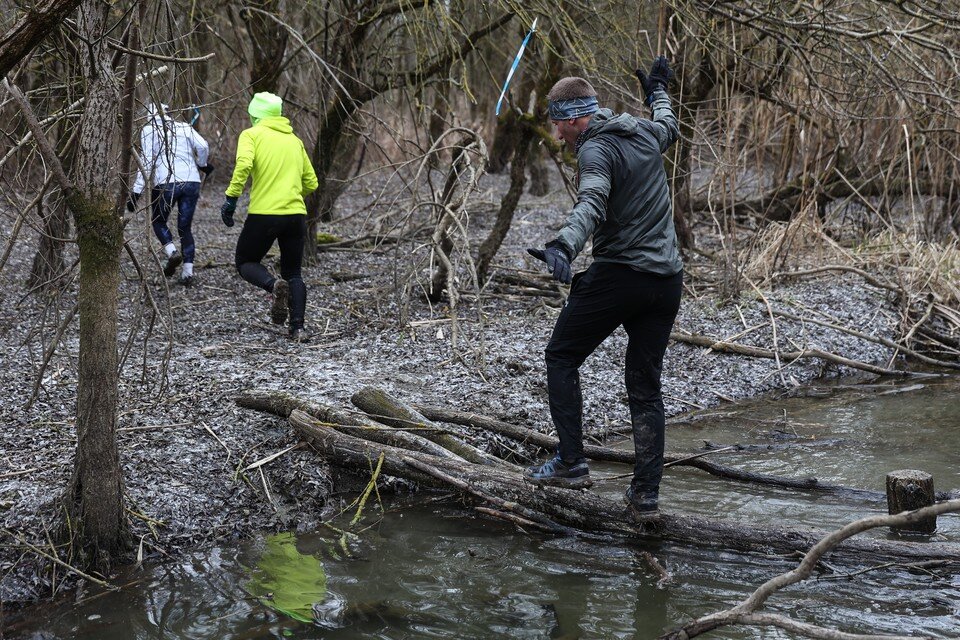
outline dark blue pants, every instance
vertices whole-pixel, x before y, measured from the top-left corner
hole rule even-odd
[[[633,430],[636,459],[632,487],[642,495],[657,492],[662,477],[665,423],[664,408],[661,393],[661,373],[664,354],[679,306],[682,288],[682,271],[672,277],[637,271],[627,265],[594,262],[588,270],[575,276],[570,295],[558,319],[545,352],[551,414],[559,439],[559,455],[565,462],[572,463],[583,459],[582,398],[578,369],[587,357],[621,324],[629,335],[625,364],[625,379]]]
[[[176,203],[178,212],[177,221],[177,229],[181,244],[181,251],[185,263],[193,263],[195,254],[195,244],[192,232],[192,222],[199,196],[200,188],[200,182],[178,182],[156,185],[152,191],[152,224],[155,234],[163,245],[173,242],[173,237],[167,225],[172,206]]]
[[[290,285],[289,312],[289,323],[291,328],[303,328],[307,291],[301,273],[306,234],[306,215],[300,214],[277,215],[259,214],[248,214],[246,218],[238,240],[235,257],[236,268],[243,279],[272,293],[275,279],[261,263],[275,240],[278,244],[280,252],[280,266],[281,276]]]

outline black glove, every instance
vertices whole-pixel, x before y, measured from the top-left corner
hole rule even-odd
[[[199,171],[203,173],[205,177],[209,177],[215,169],[214,165],[208,162],[205,166],[199,167]]]
[[[233,197],[227,196],[220,210],[223,223],[229,228],[235,225],[233,217],[237,205],[238,197]]]
[[[638,68],[635,72],[641,84],[645,97],[644,101],[647,106],[651,105],[653,92],[657,90],[666,90],[667,86],[674,76],[674,71],[670,68],[665,56],[660,55],[655,58],[648,75]]]
[[[138,201],[141,196],[141,193],[137,193],[131,192],[128,197],[126,204],[126,209],[130,212],[134,212]]]
[[[570,284],[572,280],[572,272],[570,263],[570,259],[565,248],[557,239],[546,244],[544,249],[527,248],[527,252],[534,257],[546,263],[548,268],[551,271],[553,278],[565,284]]]

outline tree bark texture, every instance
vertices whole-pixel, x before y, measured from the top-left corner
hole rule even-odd
[[[501,116],[496,125],[493,138],[490,147],[490,152],[486,170],[490,174],[500,174],[505,170],[514,154],[520,126],[518,117],[514,111],[508,108],[505,114]]]
[[[370,387],[366,387],[353,395],[350,402],[381,423],[400,428],[408,428],[412,426],[422,426],[433,427],[434,430],[426,431],[424,436],[468,461],[477,464],[503,467],[519,470],[516,466],[482,451],[454,436],[446,433],[412,407],[392,397],[382,390]]]
[[[477,270],[478,278],[481,283],[486,281],[492,262],[510,228],[519,200],[523,193],[526,180],[526,164],[530,155],[529,151],[534,137],[534,132],[531,127],[522,126],[518,134],[513,156],[510,175],[511,181],[507,194],[503,198],[494,225],[487,237],[480,246],[478,251]]]
[[[274,20],[258,11],[245,10],[241,14],[249,32],[252,49],[252,58],[250,62],[250,79],[252,92],[277,92],[288,36],[286,29]],[[284,8],[284,0],[254,0],[248,6],[271,14],[282,15]]]
[[[110,58],[103,36],[106,32],[109,5],[93,0],[83,0],[78,27],[92,48],[89,56],[82,56],[87,84],[86,107],[81,118],[77,158],[73,182],[75,188],[66,201],[74,216],[79,246],[80,266],[79,312],[80,335],[76,418],[77,444],[73,476],[67,502],[78,540],[95,566],[107,565],[125,551],[127,540],[122,494],[122,479],[116,436],[116,412],[118,392],[117,314],[119,280],[119,258],[123,243],[123,222],[115,206],[119,186],[119,176],[106,168],[116,165],[119,154],[118,112],[120,92],[109,64]]]
[[[545,196],[550,192],[549,173],[549,169],[544,156],[544,149],[539,145],[534,143],[530,145],[528,162],[529,166],[530,180],[530,185],[528,189],[528,194],[539,197]]]
[[[592,492],[535,486],[527,482],[518,474],[503,468],[456,461],[370,442],[349,436],[321,423],[302,412],[293,411],[290,416],[290,424],[334,465],[368,470],[370,461],[383,457],[382,473],[411,480],[425,486],[447,489],[465,485],[470,487],[469,495],[489,496],[488,501],[518,513],[537,514],[542,525],[560,530],[567,527],[581,531],[615,535],[638,541],[661,540],[740,551],[785,554],[803,553],[828,534],[823,530],[777,527],[757,527],[664,513],[657,524],[640,526],[633,523],[622,504]],[[843,542],[831,555],[832,560],[881,561],[895,559],[899,560],[960,559],[960,545],[947,543],[919,543],[866,539],[851,539]],[[442,476],[454,478],[457,482],[453,485]],[[425,471],[432,468],[440,473]]]
[[[888,505],[888,514],[893,515],[906,511],[912,511],[934,504],[935,500],[934,482],[931,474],[916,470],[899,470],[888,473],[886,477],[886,486]],[[934,516],[894,531],[914,532],[928,535],[936,532],[937,520]]]
[[[38,202],[38,211],[42,224],[42,230],[39,236],[37,250],[34,256],[28,281],[28,287],[43,291],[53,285],[65,272],[64,253],[64,245],[69,232],[69,217],[65,200],[57,193],[51,197],[43,198]],[[44,212],[44,202],[47,205]]]
[[[450,204],[465,163],[465,147],[470,141],[464,140],[455,151],[439,201],[442,208],[438,210],[434,238],[439,238],[439,242],[435,243],[434,251],[443,255],[433,257],[431,265],[432,274],[430,287],[427,293],[427,299],[435,303],[442,301],[442,293],[446,289],[449,273],[447,265],[453,250],[454,244],[449,232],[450,221],[447,214],[446,209]],[[435,153],[432,157],[437,158]]]
[[[416,433],[383,425],[366,416],[344,411],[315,402],[304,400],[282,391],[262,391],[250,390],[237,397],[236,403],[242,407],[270,413],[287,419],[294,410],[303,412],[332,427],[354,436],[389,445],[442,457],[463,460],[460,456]]]
[[[6,76],[45,36],[58,26],[63,19],[80,4],[80,0],[48,0],[47,2],[31,7],[15,25],[0,37],[0,77]]]

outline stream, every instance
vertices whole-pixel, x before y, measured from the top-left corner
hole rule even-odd
[[[35,639],[264,638],[650,638],[693,618],[735,605],[766,580],[797,565],[793,559],[664,544],[626,545],[621,541],[526,535],[509,524],[480,517],[455,498],[423,493],[370,498],[358,523],[350,527],[355,508],[332,522],[359,535],[345,543],[335,530],[272,534],[241,545],[199,550],[173,561],[125,570],[116,581],[123,589],[105,593],[89,586],[65,599],[34,605],[12,636]],[[805,388],[805,397],[766,399],[718,408],[704,418],[668,426],[667,449],[671,452],[702,452],[705,440],[713,447],[745,446],[711,454],[715,462],[781,476],[816,477],[822,481],[883,492],[887,471],[916,468],[933,474],[937,491],[960,490],[960,378],[864,384],[834,383]],[[865,567],[832,564],[809,580],[774,594],[764,608],[807,622],[851,632],[960,637],[960,571],[958,567],[930,570],[875,569],[855,576],[846,576]],[[885,502],[811,494],[720,480],[693,468],[668,468],[661,489],[662,510],[749,523],[834,529],[861,517],[886,512]],[[591,464],[595,490],[618,500],[628,482],[623,465]],[[717,630],[705,638],[800,638],[781,630],[738,627]],[[941,516],[933,539],[960,542],[960,515]],[[669,571],[673,582],[662,587],[640,554],[650,551]],[[863,535],[892,536],[887,530]],[[345,505],[356,496],[343,495]]]

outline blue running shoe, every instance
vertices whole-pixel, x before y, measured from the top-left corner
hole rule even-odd
[[[541,465],[528,468],[524,475],[525,479],[530,482],[542,486],[553,486],[574,489],[585,489],[593,485],[586,460],[582,459],[572,464],[565,463],[560,457],[556,456]]]

